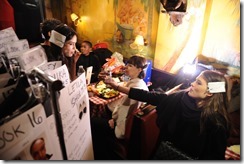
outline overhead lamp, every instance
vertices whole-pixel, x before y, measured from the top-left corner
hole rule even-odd
[[[70,15],[72,21],[73,21],[75,26],[77,26],[79,22],[83,21],[81,19],[77,14],[73,13]]]
[[[142,51],[143,48],[145,44],[144,39],[142,35],[137,35],[133,43],[131,44],[130,45],[131,48],[134,49],[138,49],[139,52]]]

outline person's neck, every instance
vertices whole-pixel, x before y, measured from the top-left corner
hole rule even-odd
[[[138,76],[133,76],[135,77],[130,77],[130,81],[131,80],[138,78]]]

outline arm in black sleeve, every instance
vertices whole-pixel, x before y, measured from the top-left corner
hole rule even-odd
[[[130,98],[135,99],[140,101],[149,103],[149,104],[157,106],[160,103],[167,97],[167,95],[163,93],[160,93],[152,91],[146,91],[141,89],[131,88],[128,95],[129,97]]]

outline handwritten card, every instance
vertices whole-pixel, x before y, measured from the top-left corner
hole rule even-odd
[[[60,91],[59,103],[62,122],[63,126],[65,142],[67,155],[69,160],[94,160],[91,135],[90,118],[89,99],[86,84],[85,74],[81,74],[77,79],[73,81],[68,85]]]
[[[33,160],[31,153],[31,146],[33,142],[37,139],[42,138],[44,141],[46,150],[46,154],[52,155],[49,160],[61,160],[63,159],[59,142],[59,139],[57,135],[57,129],[56,131],[54,116],[52,115],[47,118],[45,114],[44,108],[41,104],[37,104],[37,105],[23,113],[11,119],[11,120],[0,126],[1,141],[0,144],[0,159],[5,160]]]
[[[91,67],[87,67],[86,72],[86,77],[87,83],[89,86],[90,83],[92,74],[93,66],[89,66]]]
[[[29,44],[27,40],[28,39],[24,39],[22,40],[14,41],[6,43],[5,44],[4,46],[6,54],[9,59],[12,58],[16,58],[23,53],[28,50],[29,50]]]
[[[43,64],[47,63],[47,57],[43,48],[39,45],[37,46],[32,48],[28,50],[18,57],[17,60],[18,60],[21,67],[25,72],[30,72],[35,67],[37,67]]]
[[[49,72],[62,66],[62,62],[60,61],[50,61],[52,62],[45,63],[42,65],[41,65],[37,67],[46,73],[50,73]]]
[[[4,29],[0,31],[0,53],[5,43],[14,41],[18,41],[19,40],[15,32],[12,27],[11,27]]]
[[[66,86],[71,83],[69,82],[71,81],[70,78],[67,66],[65,64],[63,65],[62,66],[57,68],[53,70],[48,72],[48,74],[54,78],[55,79],[62,81],[63,85]]]

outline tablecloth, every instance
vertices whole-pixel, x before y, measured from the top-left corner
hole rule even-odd
[[[109,103],[119,99],[123,97],[123,95],[125,94],[121,93],[119,95],[113,98],[108,99],[97,97],[99,96],[93,96],[89,97],[90,105],[90,109],[91,117],[106,117],[106,105]]]

